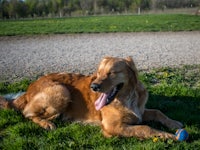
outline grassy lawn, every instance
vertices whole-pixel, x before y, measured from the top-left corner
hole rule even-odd
[[[22,20],[16,20],[0,21],[0,36],[11,35],[23,35],[46,34],[54,34],[77,33],[92,33],[123,32],[139,32],[172,31],[189,31],[200,30],[200,16],[177,14],[160,14],[158,15],[144,15],[136,16],[138,15],[116,16],[101,16],[79,17],[69,18],[47,19],[40,19],[34,20],[30,19]]]
[[[156,69],[149,71],[140,71],[140,79],[144,82],[150,93],[150,97],[147,106],[149,108],[155,108],[159,109],[167,115],[172,118],[180,121],[184,124],[186,129],[189,133],[189,140],[186,142],[174,142],[170,140],[166,141],[158,140],[158,142],[153,142],[152,139],[141,141],[135,138],[123,138],[115,137],[108,139],[104,138],[101,133],[99,127],[87,125],[81,125],[77,123],[63,123],[58,119],[54,121],[58,128],[53,131],[46,131],[42,129],[37,125],[28,120],[23,118],[21,114],[12,110],[0,110],[0,149],[46,149],[50,150],[61,149],[95,149],[110,150],[115,149],[119,150],[126,149],[142,149],[146,150],[151,149],[176,149],[180,150],[187,149],[200,149],[200,117],[199,113],[200,109],[200,79],[199,75],[200,69],[200,65],[193,65],[191,66],[187,66],[180,68],[166,68]],[[0,83],[0,94],[15,92],[21,90],[26,90],[27,86],[31,81],[26,79],[16,83]],[[149,122],[149,125],[155,128],[175,133],[175,130],[170,130],[158,123]]]

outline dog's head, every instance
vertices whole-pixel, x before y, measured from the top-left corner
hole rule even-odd
[[[125,59],[121,58],[109,57],[105,57],[100,63],[98,68],[97,71],[96,78],[91,84],[91,88],[93,91],[102,93],[98,100],[95,103],[96,109],[98,110],[102,108],[104,106],[108,104],[113,100],[115,99],[115,98],[121,91],[130,90],[130,88],[134,88],[138,81],[137,75],[137,71],[134,63],[131,57],[129,57]]]

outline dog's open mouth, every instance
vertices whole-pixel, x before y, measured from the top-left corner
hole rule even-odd
[[[106,93],[102,93],[98,99],[96,100],[95,105],[96,110],[99,110],[106,105],[107,105],[112,102],[119,91],[123,86],[123,83],[121,83],[119,84],[113,88],[110,92]]]

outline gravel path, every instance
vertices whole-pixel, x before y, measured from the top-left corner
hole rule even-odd
[[[0,81],[14,81],[26,77],[31,78],[44,73],[55,72],[60,72],[64,71],[69,72],[73,72],[87,74],[92,73],[103,56],[115,56],[122,57],[131,56],[135,59],[136,64],[139,69],[148,69],[167,66],[178,66],[188,64],[200,64],[200,31],[196,31],[194,32],[166,32],[144,33],[116,33],[90,34],[58,35],[27,36],[0,37]]]

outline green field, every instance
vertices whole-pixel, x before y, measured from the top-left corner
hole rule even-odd
[[[199,113],[200,109],[200,80],[199,75],[200,69],[200,65],[194,65],[190,66],[186,66],[181,68],[168,68],[156,69],[149,71],[140,71],[140,78],[149,90],[150,96],[147,106],[149,108],[155,108],[159,109],[167,115],[172,118],[180,121],[184,124],[185,128],[189,133],[189,140],[186,142],[175,142],[171,140],[154,142],[150,139],[142,141],[135,138],[123,138],[115,137],[108,139],[104,138],[101,133],[99,127],[87,125],[83,125],[76,123],[63,123],[58,119],[54,121],[58,128],[53,131],[46,131],[27,119],[24,119],[20,113],[12,110],[0,110],[0,149],[10,150],[13,149],[17,150],[26,149],[32,150],[39,149],[45,150],[66,149],[88,149],[127,150],[137,149],[146,150],[172,149],[181,150],[196,150],[200,149],[200,117]],[[0,94],[14,92],[21,90],[25,90],[30,82],[27,78],[17,83],[0,83]],[[149,122],[149,125],[155,128],[175,133],[175,130],[170,130],[158,123]]]
[[[41,19],[11,20],[0,20],[0,36],[11,35],[24,35],[45,34],[57,34],[80,33],[92,33],[123,32],[146,32],[169,31],[191,31],[200,30],[200,17],[195,15],[171,14],[161,14],[157,15],[135,15],[113,16],[98,16],[66,18],[48,19]]]

